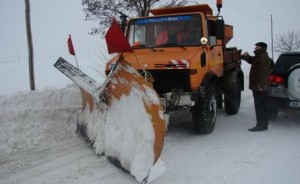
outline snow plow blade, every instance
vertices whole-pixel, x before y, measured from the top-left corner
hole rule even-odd
[[[166,128],[163,110],[160,104],[159,99],[151,84],[144,79],[142,75],[123,59],[120,58],[113,70],[101,85],[62,58],[59,58],[54,66],[78,85],[81,91],[82,101],[82,112],[77,123],[77,130],[83,137],[89,141],[98,155],[105,155],[114,165],[133,176],[140,182],[147,183],[163,173],[164,169],[159,160],[160,155],[162,151]]]

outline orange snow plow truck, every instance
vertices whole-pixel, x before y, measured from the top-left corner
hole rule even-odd
[[[191,113],[195,131],[204,134],[212,133],[215,125],[218,108],[222,108],[224,102],[225,111],[229,114],[236,114],[239,110],[244,82],[240,57],[241,51],[234,47],[227,48],[226,45],[233,36],[233,27],[225,24],[223,18],[219,16],[222,5],[221,1],[217,1],[218,15],[214,16],[211,8],[206,4],[190,6],[158,9],[151,9],[152,16],[135,18],[123,23],[127,25],[125,35],[121,34],[130,49],[121,52],[108,62],[105,71],[108,78],[101,84],[97,82],[60,57],[54,66],[78,85],[80,89],[82,98],[82,110],[77,123],[77,130],[91,145],[97,154],[105,156],[117,167],[128,173],[142,183],[150,182],[166,170],[159,158],[163,148],[163,144],[167,126],[165,120],[165,115],[174,110],[183,109],[189,109]]]
[[[134,52],[128,52],[123,54],[124,59],[143,75],[146,75],[153,79],[153,87],[159,96],[165,113],[175,110],[189,108],[192,114],[194,127],[197,133],[208,134],[212,132],[215,125],[217,113],[217,108],[222,108],[222,103],[224,102],[225,111],[229,114],[235,114],[238,112],[241,100],[241,94],[244,84],[244,77],[241,67],[241,51],[234,47],[227,48],[226,45],[233,37],[233,27],[225,24],[222,16],[213,16],[211,8],[205,4],[202,5],[190,6],[150,10],[153,16],[132,19],[128,21],[126,36]],[[118,56],[109,62],[106,67],[106,73],[108,74],[118,58]],[[221,8],[222,4],[217,4],[217,8]]]

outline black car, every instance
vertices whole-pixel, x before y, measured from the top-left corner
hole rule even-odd
[[[272,115],[271,115],[273,119],[277,117],[279,111],[296,111],[300,112],[300,51],[295,52],[286,52],[281,54],[275,64],[269,78],[270,86],[268,92],[268,106]]]

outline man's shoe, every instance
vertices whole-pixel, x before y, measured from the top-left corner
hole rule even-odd
[[[266,127],[256,127],[258,126],[255,127],[248,130],[254,132],[260,131],[263,131],[269,129]]]

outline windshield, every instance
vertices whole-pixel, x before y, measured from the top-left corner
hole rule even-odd
[[[194,14],[192,15],[181,15],[175,16],[155,17],[151,17],[143,19],[139,19],[131,21],[129,27],[129,42],[131,46],[135,48],[156,47],[179,46],[187,46],[200,45],[200,40],[202,36],[202,28],[201,19],[200,15]]]

